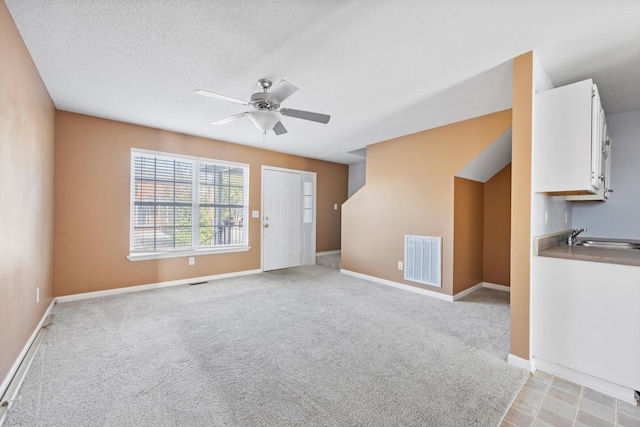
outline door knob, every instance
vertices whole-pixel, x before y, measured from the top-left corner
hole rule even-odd
[[[268,228],[269,226],[268,222],[267,224],[266,222],[264,225],[264,228]]]

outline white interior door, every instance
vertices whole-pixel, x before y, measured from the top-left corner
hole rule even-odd
[[[266,271],[301,266],[301,174],[277,170],[263,169],[263,210],[262,214],[263,246],[263,270]]]

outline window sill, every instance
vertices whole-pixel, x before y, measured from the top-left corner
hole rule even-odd
[[[126,258],[130,261],[139,261],[170,258],[185,257],[226,253],[243,252],[250,250],[251,246],[228,246],[224,247],[192,250],[169,252],[136,253],[131,254]]]

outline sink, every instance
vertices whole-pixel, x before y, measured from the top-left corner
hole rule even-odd
[[[640,244],[636,243],[625,242],[617,241],[583,240],[579,240],[573,245],[578,246],[601,248],[613,249],[634,250],[640,250]]]

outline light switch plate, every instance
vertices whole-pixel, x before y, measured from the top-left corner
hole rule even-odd
[[[252,218],[259,218],[259,211],[257,210],[253,210],[252,213]]]

